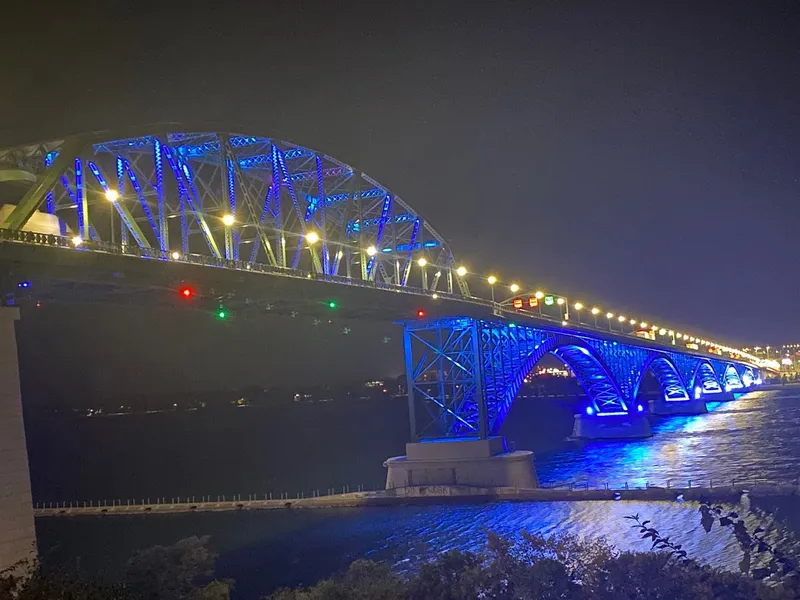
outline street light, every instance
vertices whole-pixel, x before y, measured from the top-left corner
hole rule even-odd
[[[594,326],[597,327],[597,315],[601,312],[599,308],[595,307],[593,307],[590,312],[593,316],[594,322]]]
[[[225,226],[229,227],[233,225],[235,221],[234,216],[230,214],[226,214],[222,217],[222,221]]]
[[[536,291],[534,295],[535,298],[540,300],[544,297],[544,293],[540,291]]]
[[[421,258],[419,258],[417,262],[420,267],[422,267],[426,266],[427,262],[427,260],[423,257]]]
[[[495,303],[494,286],[497,281],[496,277],[492,275],[490,275],[487,279],[488,284],[490,285],[491,295],[491,300],[493,304]]]
[[[320,239],[318,234],[314,231],[311,231],[305,235],[307,242],[311,245],[316,244],[319,240]]]
[[[461,266],[456,269],[456,274],[460,277],[464,277],[467,273],[467,269],[463,266]]]
[[[177,251],[173,251],[171,254],[172,259],[175,260],[179,260],[181,256],[179,252]]]
[[[609,331],[612,331],[612,324],[611,326],[612,321],[611,320],[614,316],[614,314],[610,312],[606,312],[606,317],[608,321],[608,325]]]
[[[371,257],[375,256],[377,254],[377,250],[375,246],[374,245],[370,245],[366,250],[367,255]]]
[[[519,291],[520,287],[518,284],[514,283],[512,283],[509,288],[512,293],[516,293]]]
[[[82,236],[74,236],[71,240],[73,244],[73,245],[77,247],[81,245],[83,241],[81,237]]]
[[[582,310],[584,307],[583,303],[577,302],[574,305],[574,309],[578,311]]]
[[[109,188],[110,189],[106,190],[105,195],[106,199],[111,202],[116,202],[119,198],[119,194],[116,190]]]
[[[648,326],[647,322],[642,321],[640,324],[640,327],[643,329],[647,328]]]

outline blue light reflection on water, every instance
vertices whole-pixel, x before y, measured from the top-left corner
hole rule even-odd
[[[767,480],[785,482],[796,480],[800,471],[800,439],[796,434],[800,425],[800,397],[793,389],[779,392],[753,392],[730,402],[708,404],[709,414],[690,416],[673,416],[653,422],[653,437],[645,440],[577,443],[570,447],[539,453],[536,458],[537,472],[544,486],[575,482],[588,482],[599,486],[607,482],[613,486],[623,485],[627,481],[631,486],[656,485],[686,485],[690,479],[694,485],[729,484],[734,480],[743,481]]]

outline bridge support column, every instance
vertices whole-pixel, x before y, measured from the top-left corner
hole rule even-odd
[[[649,408],[651,413],[659,416],[670,415],[691,415],[704,414],[708,412],[704,398],[700,398],[677,401],[668,401],[662,396],[649,400]]]
[[[23,420],[15,328],[15,321],[19,319],[19,309],[10,307],[0,307],[0,453],[2,457],[0,464],[0,547],[0,570],[10,567],[22,559],[32,557],[35,550],[35,535],[29,469]]]
[[[383,463],[387,470],[386,489],[406,488],[424,486],[466,486],[487,488],[510,487],[525,489],[538,488],[538,481],[533,462],[533,454],[529,451],[509,451],[504,437],[489,437],[488,439],[468,438],[446,438],[406,444],[406,455],[390,458]]]
[[[573,438],[594,439],[638,439],[652,437],[652,432],[649,420],[644,413],[633,414],[594,416],[575,414],[573,433]]]

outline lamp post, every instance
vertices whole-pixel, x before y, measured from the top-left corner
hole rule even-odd
[[[606,317],[608,321],[608,327],[610,332],[612,331],[611,320],[614,316],[614,314],[610,312],[606,312]]]
[[[495,276],[491,275],[487,278],[487,281],[490,287],[491,295],[491,301],[493,305],[495,302],[495,298],[494,287],[495,283],[496,285],[497,279]]]
[[[222,218],[222,222],[224,226],[225,242],[225,253],[227,261],[232,259],[233,242],[232,237],[232,227],[235,221],[233,214],[225,214]]]
[[[417,262],[420,268],[422,281],[422,285],[423,289],[427,290],[428,285],[427,284],[427,272],[425,268],[427,261],[424,257],[420,257]]]
[[[598,327],[597,322],[597,315],[601,312],[599,308],[595,307],[593,307],[590,311],[594,318],[594,325],[596,329]]]
[[[581,312],[579,312],[583,309],[584,305],[580,302],[576,302],[574,305],[574,310],[576,311],[578,320],[578,324],[581,324],[581,317],[580,319]]]

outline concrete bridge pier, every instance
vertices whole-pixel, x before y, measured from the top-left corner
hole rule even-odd
[[[609,415],[589,415],[581,413],[575,415],[573,432],[572,437],[586,439],[608,440],[625,439],[639,439],[652,437],[652,432],[649,420],[645,413],[632,413]]]
[[[504,438],[499,436],[484,438],[452,438],[434,439],[406,444],[406,455],[387,459],[384,464],[387,469],[386,489],[426,486],[510,487],[522,489],[538,488],[538,480],[535,470],[532,451],[510,451]]]
[[[19,309],[12,307],[0,307],[0,570],[10,567],[25,558],[33,558],[35,551],[35,536],[29,468],[23,419],[15,328],[15,321],[19,319]]]
[[[651,413],[659,416],[674,415],[695,415],[707,413],[706,400],[702,397],[683,400],[668,400],[662,396],[649,400],[649,409]]]

